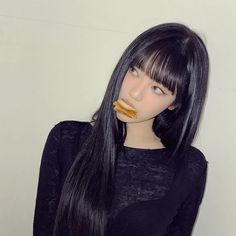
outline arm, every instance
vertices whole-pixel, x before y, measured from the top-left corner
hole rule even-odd
[[[60,123],[52,128],[47,138],[44,148],[41,161],[39,177],[35,209],[33,227],[33,236],[51,236],[53,228],[57,207],[59,199],[60,171],[58,158],[59,154],[60,138]]]
[[[201,203],[204,193],[206,183],[207,171],[207,162],[206,165],[196,182],[193,186],[192,190],[189,194],[185,201],[182,204],[179,209],[177,214],[174,218],[168,229],[166,236],[190,236],[192,232],[195,221],[198,214],[199,207]]]

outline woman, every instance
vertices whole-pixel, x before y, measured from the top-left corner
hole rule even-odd
[[[175,23],[167,23],[150,28],[137,37],[127,48],[121,57],[113,72],[104,97],[100,107],[93,116],[91,122],[65,121],[58,123],[50,132],[45,146],[42,158],[35,212],[34,225],[34,235],[57,235],[101,236],[106,235],[113,236],[134,235],[138,236],[181,235],[191,235],[201,201],[204,193],[207,170],[207,162],[202,152],[191,145],[196,133],[203,108],[207,89],[208,77],[208,55],[204,44],[197,34],[184,25]],[[126,109],[118,109],[119,101]],[[129,117],[127,108],[134,113]]]

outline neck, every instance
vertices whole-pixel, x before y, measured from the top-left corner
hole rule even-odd
[[[126,138],[124,144],[126,146],[132,147],[147,148],[163,148],[164,146],[161,142],[159,137],[154,133],[152,129],[153,119],[152,120],[148,120],[143,122],[137,123],[126,123],[127,133]]]

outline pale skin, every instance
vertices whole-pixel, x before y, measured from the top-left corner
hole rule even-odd
[[[137,111],[137,119],[133,119],[126,116],[118,112],[116,114],[118,119],[126,123],[127,131],[127,135],[124,144],[124,146],[139,148],[155,149],[164,148],[165,146],[160,142],[160,138],[152,131],[152,126],[155,116],[159,114],[166,109],[172,110],[176,107],[172,105],[176,98],[176,93],[172,94],[172,92],[160,84],[151,79],[145,72],[135,67],[131,67],[128,71],[125,76],[120,90],[119,99],[122,98],[133,104]]]

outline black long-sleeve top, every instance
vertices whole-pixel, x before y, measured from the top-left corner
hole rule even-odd
[[[176,157],[170,158],[170,152],[167,148],[159,149],[148,149],[134,148],[123,146],[118,152],[115,179],[115,195],[109,217],[108,231],[109,236],[186,236],[191,235],[193,228],[203,196],[205,187],[207,170],[207,162],[201,151],[192,146],[184,154],[182,158]],[[54,126],[47,137],[42,156],[35,209],[33,230],[34,236],[47,236],[52,235],[53,227],[57,208],[63,183],[67,173],[77,154],[82,141],[91,130],[92,126],[89,122],[71,121],[62,121]]]

